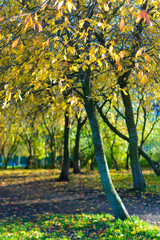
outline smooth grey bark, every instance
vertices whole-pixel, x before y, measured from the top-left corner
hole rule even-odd
[[[90,69],[86,70],[88,71],[81,71],[80,73],[80,77],[83,88],[84,95],[84,99],[85,107],[89,121],[92,133],[94,148],[95,152],[95,156],[97,163],[100,175],[101,180],[105,194],[108,200],[112,207],[115,217],[115,218],[119,218],[123,220],[129,217],[129,215],[123,203],[115,189],[111,179],[109,170],[107,162],[104,151],[102,138],[101,135],[98,121],[96,115],[96,113],[93,101],[90,90]]]
[[[128,75],[130,74],[130,70],[129,72],[118,78],[118,82],[121,89],[121,94],[125,110],[125,119],[128,132],[129,136],[129,145],[130,159],[130,163],[132,171],[132,175],[133,179],[134,189],[139,190],[143,190],[145,187],[145,183],[140,165],[138,153],[138,140],[136,127],[135,125],[133,112],[131,100],[129,92],[127,89],[127,84],[125,80],[123,79],[128,79]],[[124,93],[123,89],[125,88],[125,93]]]
[[[97,119],[93,101],[90,97],[88,100],[86,96],[85,99],[85,107],[90,124],[92,132],[94,146],[95,152],[95,156],[97,163],[101,179],[101,180],[105,194],[111,205],[115,216],[115,218],[119,218],[123,220],[128,217],[129,217],[129,215],[123,203],[115,189],[112,182],[110,175],[108,166],[104,152],[102,138],[100,133],[99,124]]]
[[[62,168],[60,176],[58,180],[61,181],[68,181],[69,177],[70,158],[70,132],[69,123],[70,121],[68,112],[66,110],[65,115],[65,121],[64,138],[64,152]]]

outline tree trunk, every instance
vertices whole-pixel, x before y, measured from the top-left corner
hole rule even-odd
[[[65,121],[64,138],[64,154],[63,159],[62,170],[60,176],[58,180],[61,181],[68,181],[69,174],[70,160],[70,135],[69,120],[69,116],[68,112],[65,112]]]
[[[129,148],[128,146],[127,150],[126,163],[125,168],[128,172],[129,168]]]
[[[111,157],[112,162],[115,169],[118,170],[119,170],[118,164],[115,158],[114,157],[113,149],[115,142],[115,136],[114,134],[114,138],[110,149]]]
[[[29,155],[27,162],[27,164],[25,168],[26,169],[30,169],[28,168],[32,167],[33,157],[32,155]]]
[[[4,157],[4,160],[2,168],[5,169],[7,168],[8,163],[10,159],[8,155],[6,159]]]
[[[56,152],[55,148],[55,144],[54,135],[52,135],[50,140],[50,144],[51,156],[51,168],[54,169],[55,167]]]
[[[75,145],[74,152],[74,161],[73,172],[76,173],[80,173],[80,168],[79,153],[79,147],[80,139],[81,123],[81,118],[78,118],[77,130],[76,135]]]
[[[132,172],[133,179],[134,189],[139,190],[141,190],[145,188],[145,184],[142,172],[140,165],[138,154],[138,140],[136,128],[134,120],[132,105],[129,93],[126,89],[124,94],[124,92],[125,91],[121,90],[121,94],[123,102],[125,109],[125,118],[129,136],[129,147],[130,157],[130,161]],[[127,87],[120,83],[120,85],[121,89],[123,89],[125,87]],[[122,79],[123,83],[125,82]]]
[[[106,117],[102,111],[102,109],[97,106],[97,110],[98,109],[100,115],[109,128],[117,135],[121,138],[129,143],[129,138],[123,134],[109,122],[108,118]],[[144,151],[140,146],[138,146],[138,150],[141,155],[145,158],[156,174],[158,176],[160,175],[160,171],[156,166],[154,163],[154,162]]]
[[[28,169],[28,168],[32,168],[33,166],[34,159],[33,154],[33,152],[32,143],[30,139],[28,142],[29,155],[30,154],[28,158],[27,164],[25,168]]]
[[[101,136],[98,121],[96,117],[96,114],[92,98],[87,96],[86,98],[85,96],[85,107],[89,120],[92,132],[94,147],[95,151],[95,155],[100,175],[105,194],[111,205],[115,216],[115,218],[119,218],[123,220],[128,217],[129,217],[129,215],[123,203],[115,189],[112,182],[109,171],[108,166],[104,152],[102,139]]]

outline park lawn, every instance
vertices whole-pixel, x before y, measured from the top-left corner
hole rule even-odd
[[[33,239],[67,239],[65,240],[74,239],[120,239],[129,240],[140,239],[160,239],[160,228],[141,221],[136,216],[124,221],[116,220],[110,214],[96,214],[90,213],[72,214],[62,214],[58,215],[54,214],[47,214],[43,215],[39,213],[34,220],[30,220],[23,218],[8,218],[0,221],[0,239],[22,240]],[[0,171],[1,186],[13,185],[26,183],[27,182],[31,182],[45,180],[53,180],[59,176],[60,170],[28,170],[18,169],[16,170],[6,170]],[[80,184],[86,187],[94,189],[98,191],[103,191],[100,180],[98,171],[89,172],[86,170],[80,175],[70,174],[70,180],[67,184],[68,189]],[[131,172],[111,170],[111,176],[116,188],[126,190],[132,188],[132,177]],[[144,171],[144,175],[147,186],[145,192],[160,195],[160,178],[156,176],[152,171]],[[54,185],[62,183],[55,182],[54,181]]]
[[[0,172],[0,176],[3,180],[1,181],[0,186],[4,186],[18,184],[35,181],[46,180],[54,180],[59,177],[60,173],[60,170],[56,169],[54,170],[46,169],[35,169],[31,170],[21,169],[16,169],[14,170],[1,170]],[[76,175],[71,172],[70,173],[70,180],[68,184],[68,187],[72,187],[76,184],[82,184],[85,186],[93,188],[94,185],[95,190],[102,190],[103,192],[98,170],[90,171],[86,169],[87,170],[83,170],[81,175]],[[123,170],[119,171],[114,170],[110,170],[111,176],[116,189],[122,189],[124,190],[133,188],[132,174],[130,169],[130,171]],[[145,193],[158,194],[159,196],[160,192],[160,177],[155,175],[154,171],[148,170],[144,170],[143,173],[145,179],[146,185]]]
[[[150,239],[148,240],[160,239],[160,228],[152,226],[150,224],[140,221],[137,217],[133,217],[124,221],[118,220],[115,221],[111,215],[107,214],[83,214],[67,215],[63,214],[59,215],[52,214],[44,215],[39,214],[36,220],[32,221],[26,221],[23,219],[19,219],[15,220],[9,218],[0,222],[0,239],[6,240],[7,239],[16,240],[39,239],[43,240],[44,239],[55,239],[53,240],[64,239],[68,240],[75,239],[114,239],[134,240],[141,239]]]

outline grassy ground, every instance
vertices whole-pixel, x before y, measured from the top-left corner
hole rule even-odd
[[[53,215],[53,214],[46,216],[39,214],[36,221],[31,221],[27,222],[23,220],[19,219],[16,220],[12,219],[7,219],[0,223],[0,239],[10,239],[14,240],[29,239],[65,239],[69,240],[70,239],[120,239],[128,240],[147,239],[160,239],[160,229],[157,228],[141,221],[136,217],[132,217],[131,220],[124,220],[126,221],[116,220],[110,215],[106,214],[93,214],[59,215]]]
[[[41,180],[49,180],[54,179],[59,177],[60,171],[58,170],[45,170],[41,169],[35,170],[15,169],[17,170],[0,170],[0,178],[4,180],[0,182],[0,186],[4,186],[18,184],[20,183],[36,181]],[[98,189],[102,189],[101,183],[98,171],[83,171],[84,174],[78,176],[71,173],[70,176],[70,181],[68,186],[71,187],[75,185],[75,184],[82,183],[88,187],[92,187],[95,186],[97,190]],[[129,189],[133,187],[132,176],[131,171],[124,171],[126,170],[118,171],[112,170],[110,171],[113,182],[117,190],[118,189]],[[155,175],[156,174],[149,170],[144,170],[143,173],[147,187],[146,186],[145,192],[152,193],[160,194],[160,177]]]
[[[30,219],[10,217],[5,219],[0,220],[0,239],[22,240],[33,239],[56,239],[64,239],[68,240],[77,239],[122,239],[126,240],[128,239],[132,240],[137,239],[160,239],[160,228],[158,227],[152,226],[147,223],[140,221],[137,217],[133,217],[129,220],[124,221],[116,220],[109,214],[84,213],[66,214],[42,214],[39,212],[34,220]],[[44,180],[51,180],[59,176],[59,170],[20,170],[14,170],[0,171],[1,187],[12,185],[13,187],[19,184]],[[88,188],[94,188],[101,191],[102,189],[98,172],[94,170],[94,172],[85,173],[81,175],[75,175],[71,174],[70,181],[67,186],[70,189],[76,185],[82,184]],[[111,171],[111,175],[114,183],[117,189],[127,189],[132,188],[132,181],[131,172],[121,171]],[[145,193],[157,194],[160,195],[160,178],[150,171],[145,171],[144,175],[147,186]],[[53,184],[62,184],[56,182]]]

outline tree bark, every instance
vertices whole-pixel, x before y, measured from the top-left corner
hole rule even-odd
[[[33,151],[32,144],[31,140],[28,140],[28,146],[29,154],[31,155],[29,155],[26,167],[25,166],[26,169],[31,168],[33,167],[34,163]]]
[[[101,135],[98,121],[96,115],[96,113],[93,101],[91,94],[90,85],[90,69],[87,69],[85,72],[81,70],[80,75],[80,77],[83,89],[84,97],[84,101],[85,107],[89,121],[92,133],[94,147],[95,155],[100,175],[101,180],[105,194],[108,200],[112,207],[115,217],[115,218],[119,218],[123,220],[129,217],[129,215],[123,203],[115,189],[111,179],[109,170],[107,162],[104,151],[102,138]]]
[[[126,161],[125,168],[128,172],[129,168],[129,147],[128,145],[126,156]]]
[[[80,168],[79,153],[79,147],[80,139],[81,123],[81,118],[78,118],[77,130],[76,135],[75,145],[74,152],[74,161],[73,172],[76,173],[80,173]]]
[[[69,115],[67,111],[65,113],[65,121],[64,138],[64,154],[63,159],[62,170],[60,176],[58,180],[61,181],[68,181],[69,179],[69,175],[70,159],[70,135],[69,120],[70,122],[69,117]]]
[[[109,128],[117,135],[121,138],[129,143],[129,138],[122,133],[115,127],[111,124],[107,117],[107,115],[106,117],[102,111],[102,108],[99,108],[96,104],[99,113],[102,118]],[[160,175],[160,171],[156,166],[152,160],[144,151],[140,146],[138,146],[138,150],[141,155],[145,158],[156,174],[158,176]]]
[[[111,158],[113,165],[113,167],[117,170],[119,170],[119,167],[117,162],[115,158],[114,157],[113,149],[115,142],[115,134],[114,137],[112,144],[110,148]]]
[[[81,130],[87,119],[87,117],[82,121],[81,122],[81,118],[78,118],[76,137],[74,151],[74,160],[73,167],[73,171],[75,174],[80,173],[80,164],[79,153],[80,137]]]
[[[130,157],[130,161],[132,172],[133,179],[134,189],[138,190],[142,190],[145,188],[145,184],[142,172],[140,165],[138,154],[138,140],[136,128],[134,120],[134,118],[131,100],[129,92],[125,89],[125,94],[123,89],[125,88],[126,88],[126,82],[124,81],[125,75],[123,77],[119,77],[118,82],[122,90],[121,89],[121,94],[125,110],[125,118],[129,136],[129,147]]]
[[[54,169],[55,167],[56,152],[55,145],[54,133],[53,132],[50,136],[50,143],[51,157],[51,168]]]
[[[100,133],[99,124],[97,119],[95,110],[92,98],[85,97],[85,107],[90,124],[92,132],[94,147],[95,151],[95,155],[100,175],[105,194],[111,205],[115,216],[115,218],[119,218],[123,220],[128,217],[129,217],[129,215],[123,203],[115,189],[112,182],[110,175],[108,166],[104,152],[102,138]]]

